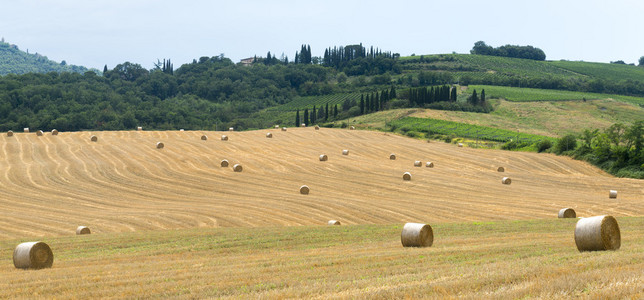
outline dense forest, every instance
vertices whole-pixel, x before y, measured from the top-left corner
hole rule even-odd
[[[23,74],[32,72],[36,73],[59,72],[70,72],[83,73],[89,70],[85,67],[73,65],[69,65],[64,61],[57,63],[48,59],[48,58],[37,53],[31,54],[21,51],[18,46],[7,43],[6,44],[3,38],[0,42],[0,75],[13,74]],[[98,73],[95,69],[94,71]]]

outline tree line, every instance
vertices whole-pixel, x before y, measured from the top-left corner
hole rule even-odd
[[[487,45],[484,41],[477,41],[470,52],[471,54],[497,56],[517,58],[529,59],[542,61],[546,59],[546,55],[543,50],[530,46],[506,45],[495,48]]]

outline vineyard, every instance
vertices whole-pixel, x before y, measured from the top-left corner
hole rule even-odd
[[[585,62],[573,61],[553,61],[547,63],[549,64],[581,74],[590,76],[606,80],[613,80],[617,81],[626,80],[644,80],[644,68],[628,65]]]
[[[336,104],[340,107],[345,100],[354,100],[359,101],[361,93],[341,93],[337,94],[332,94],[330,95],[316,96],[298,97],[289,102],[285,104],[267,109],[267,111],[294,111],[298,109],[302,110],[307,108],[310,109],[314,106],[319,107],[329,104],[330,107]]]
[[[506,142],[513,141],[529,143],[534,143],[543,140],[549,140],[554,141],[554,138],[539,135],[529,134],[503,129],[475,125],[436,119],[426,118],[407,117],[401,119],[392,121],[388,124],[392,131],[400,131],[405,133],[412,132],[422,132],[428,134],[438,134],[450,136],[461,137],[472,139],[478,139],[499,142]]]
[[[583,100],[610,99],[644,105],[644,98],[618,95],[593,93],[569,91],[541,89],[495,86],[494,86],[482,85],[469,85],[467,93],[471,93],[475,90],[480,93],[481,89],[485,89],[487,99],[497,98],[520,102],[525,101],[552,101],[575,100]]]

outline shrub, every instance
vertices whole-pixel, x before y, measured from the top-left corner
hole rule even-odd
[[[576,149],[577,145],[577,140],[575,136],[570,134],[563,137],[558,140],[554,150],[555,150],[555,153],[559,154]]]
[[[536,144],[537,148],[537,151],[540,153],[549,150],[552,146],[552,142],[549,140],[541,140]]]

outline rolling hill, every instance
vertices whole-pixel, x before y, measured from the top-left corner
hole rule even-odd
[[[70,72],[83,73],[89,71],[86,67],[73,65],[68,65],[62,62],[58,63],[50,60],[45,56],[38,54],[39,53],[32,54],[22,51],[15,45],[3,42],[0,42],[0,75],[15,74],[37,73],[60,72]],[[97,70],[93,70],[96,74],[101,73]]]

